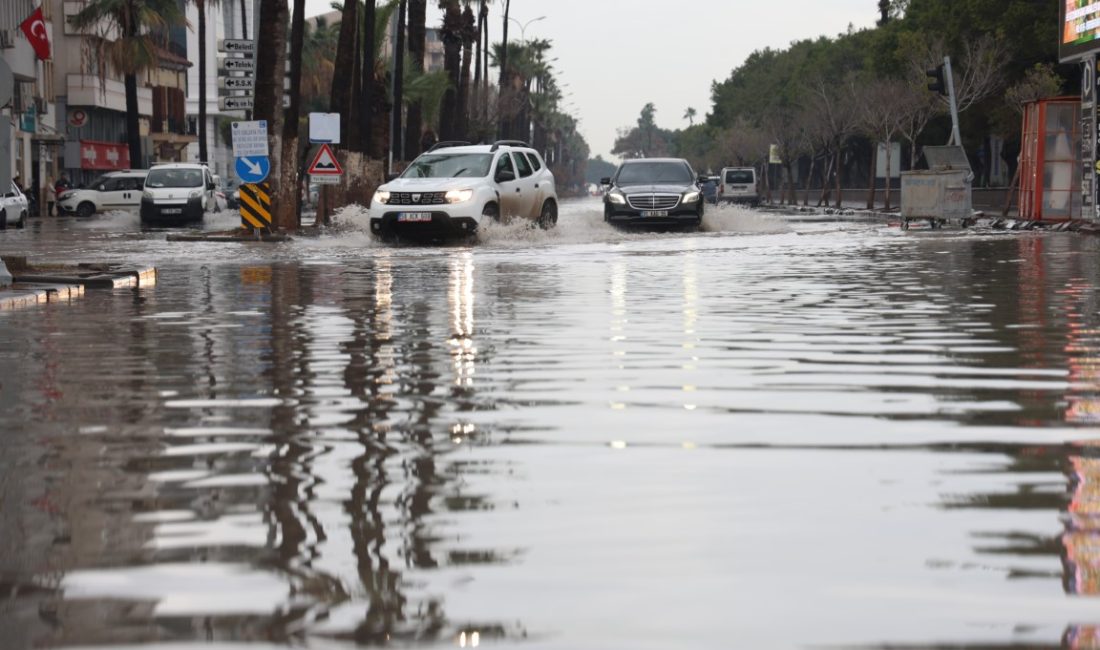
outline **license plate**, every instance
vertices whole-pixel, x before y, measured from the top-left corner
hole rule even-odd
[[[430,222],[432,219],[432,215],[424,213],[401,213],[398,217],[398,222]]]
[[[182,208],[165,208],[161,210],[163,214],[182,214]]]
[[[667,217],[669,212],[664,210],[651,210],[647,211],[642,211],[641,216],[646,218],[651,217]]]

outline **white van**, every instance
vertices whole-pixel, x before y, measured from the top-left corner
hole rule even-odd
[[[720,202],[727,202],[748,203],[754,206],[759,205],[759,195],[756,170],[752,167],[726,167],[721,170],[717,197]]]
[[[206,165],[194,163],[168,163],[153,166],[146,177],[142,194],[140,214],[142,223],[165,224],[175,224],[202,220],[206,212],[216,210],[216,185],[212,174]]]
[[[81,217],[88,217],[98,212],[117,209],[134,209],[140,205],[142,191],[147,170],[125,170],[107,173],[97,179],[87,188],[65,190],[56,197],[59,212],[65,214],[75,214]]]

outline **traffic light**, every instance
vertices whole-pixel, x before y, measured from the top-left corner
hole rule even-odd
[[[928,84],[928,90],[945,96],[948,95],[944,77],[944,65],[942,64],[934,68],[926,71],[926,75],[931,78]]]

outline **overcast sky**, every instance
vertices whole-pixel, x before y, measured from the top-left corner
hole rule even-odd
[[[711,109],[710,90],[712,81],[723,80],[755,50],[766,47],[783,48],[795,40],[842,33],[851,25],[860,28],[872,26],[878,17],[876,0],[711,0],[677,1],[661,0],[512,0],[509,39],[540,38],[552,40],[558,80],[567,94],[566,109],[580,120],[580,128],[594,153],[609,158],[618,129],[634,125],[644,104],[654,102],[658,126],[669,129],[686,128],[685,109],[694,106],[702,120]],[[501,0],[495,0],[491,12],[491,39],[499,41],[501,33]],[[330,0],[306,0],[308,17],[330,11]],[[440,19],[435,0],[429,0],[429,26],[438,26]],[[527,24],[521,35],[520,24]]]

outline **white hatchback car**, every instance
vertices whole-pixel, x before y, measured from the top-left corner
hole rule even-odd
[[[57,198],[57,203],[62,213],[88,217],[95,213],[118,209],[138,209],[140,205],[144,182],[149,170],[124,170],[105,174],[97,179],[87,188],[65,190]]]
[[[371,203],[369,214],[372,233],[381,237],[434,238],[475,234],[482,222],[522,218],[547,230],[557,225],[558,203],[554,177],[539,154],[525,143],[516,141],[501,141],[491,145],[472,145],[462,142],[441,142],[414,160],[401,175],[378,188]]]
[[[25,228],[28,216],[28,199],[13,181],[7,192],[0,196],[0,229],[5,229],[10,226]]]

